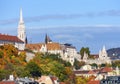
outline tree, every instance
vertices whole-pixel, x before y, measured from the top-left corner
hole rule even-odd
[[[74,66],[76,70],[80,69],[81,67],[81,66],[85,65],[85,62],[81,61],[80,63],[77,59],[75,59]]]
[[[5,79],[9,78],[10,72],[7,70],[0,69],[0,80],[1,82],[4,78]]]
[[[89,57],[90,55],[90,51],[88,47],[84,48],[86,47],[82,47],[80,51],[80,55],[81,55],[83,59],[84,53],[85,51],[88,55]]]
[[[74,84],[87,84],[88,80],[88,78],[81,76],[76,76],[75,81],[77,82]]]
[[[93,66],[91,67],[98,68],[98,65],[95,63],[94,63],[90,65]]]
[[[114,68],[118,66],[119,68],[120,66],[120,60],[117,60],[112,62],[112,67],[114,67]]]
[[[107,65],[105,64],[101,64],[100,67],[105,67]]]
[[[8,55],[11,59],[11,56],[18,56],[18,49],[16,48],[11,44],[7,44],[3,46],[3,49],[5,50],[7,57]]]
[[[31,76],[35,78],[36,77],[40,77],[41,75],[41,69],[40,68],[35,62],[31,61],[28,63],[27,62],[26,69],[27,70],[28,70]]]
[[[4,53],[2,52],[4,51],[0,50],[0,58],[3,58]]]

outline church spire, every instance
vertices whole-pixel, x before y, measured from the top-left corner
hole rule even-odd
[[[48,35],[46,33],[45,40],[46,45],[47,43],[51,43],[52,41]]]
[[[22,7],[20,10],[20,23],[21,23],[25,22],[23,20],[22,11]]]
[[[22,11],[22,7],[20,10],[20,17],[18,27],[18,38],[21,39],[25,44],[26,36],[25,27],[23,19]]]

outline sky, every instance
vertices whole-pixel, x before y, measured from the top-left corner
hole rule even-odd
[[[62,44],[65,43],[69,43],[76,47],[78,51],[83,47],[89,47],[92,54],[97,54],[101,48],[106,45],[106,49],[120,47],[120,36],[119,38],[120,32],[120,0],[0,0],[0,33],[12,35],[17,35],[17,30],[18,26],[20,9],[22,8],[24,21],[25,22],[27,38],[29,43],[35,43],[44,42],[45,35],[48,34],[52,40],[54,42],[58,42]]]

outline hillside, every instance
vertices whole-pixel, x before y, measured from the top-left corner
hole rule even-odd
[[[111,59],[120,59],[120,48],[110,48],[112,49],[108,49],[107,52],[109,57],[111,57]]]

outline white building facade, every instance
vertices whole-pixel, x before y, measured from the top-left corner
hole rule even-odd
[[[94,64],[92,63],[101,64],[105,64],[106,63],[111,64],[111,60],[109,56],[108,58],[108,55],[106,51],[105,46],[103,46],[103,49],[99,51],[99,57],[94,59],[92,59],[88,58],[88,54],[86,53],[84,53],[83,59],[80,60],[83,61],[87,64]]]

